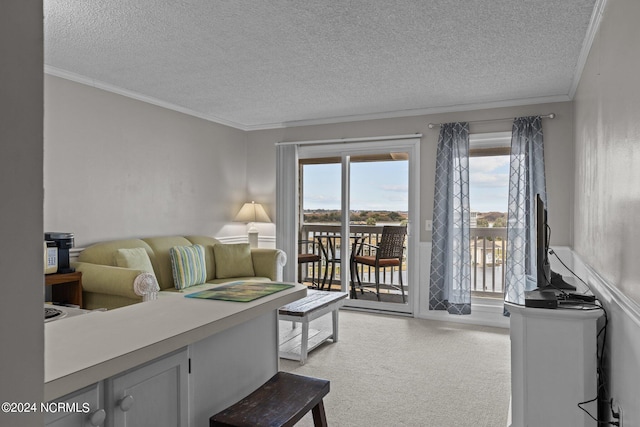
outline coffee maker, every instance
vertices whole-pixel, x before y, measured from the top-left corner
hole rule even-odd
[[[53,241],[58,251],[58,273],[66,273],[75,272],[74,268],[70,267],[69,253],[69,249],[74,246],[74,233],[58,232],[47,232],[44,236],[44,241]]]

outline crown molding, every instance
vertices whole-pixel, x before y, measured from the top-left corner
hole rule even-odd
[[[592,46],[599,29],[606,5],[608,0],[596,0],[587,31],[578,59],[571,87],[569,93],[570,100],[574,98],[578,86]]]
[[[250,130],[244,125],[236,122],[205,114],[164,101],[122,88],[104,82],[51,66],[45,65],[44,70],[46,74],[65,79],[117,94],[140,101],[202,119],[241,130]]]
[[[477,110],[540,104],[572,101],[568,95],[554,95],[552,96],[536,97],[478,103],[464,104],[460,104],[448,106],[434,107],[393,111],[360,115],[355,115],[296,121],[282,123],[280,127],[292,127],[318,125],[371,120],[408,117]],[[277,125],[269,125],[275,127]]]

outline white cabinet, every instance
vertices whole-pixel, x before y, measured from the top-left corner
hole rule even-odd
[[[81,410],[86,403],[90,404],[90,411],[57,414],[46,418],[46,427],[88,427],[94,425],[108,427],[194,427],[208,425],[209,417],[245,396],[262,384],[278,371],[278,322],[275,310],[269,312],[202,339],[183,348],[105,379],[99,383],[63,397],[59,401],[74,404]]]
[[[105,393],[97,392],[94,402],[103,402],[95,407],[105,410],[105,427],[124,427],[167,426],[198,427],[208,425],[209,417],[248,394],[278,371],[278,333],[277,308],[306,296],[306,287],[297,283],[293,288],[247,303],[195,299],[171,292],[161,293],[157,300],[84,316],[73,317],[45,324],[45,369],[44,396],[45,400],[68,399],[92,384],[100,383]],[[77,424],[55,423],[55,427],[89,425],[82,416],[70,414]],[[46,418],[50,424],[59,419]],[[91,400],[83,397],[82,402]]]
[[[106,415],[103,405],[102,392],[103,394],[102,382],[85,388],[62,398],[47,403],[46,406],[44,420],[46,427],[79,427],[104,426]]]
[[[547,309],[527,307],[506,303],[511,315],[510,334],[511,338],[512,382],[512,427],[581,426],[596,426],[596,422],[577,404],[595,399],[597,392],[597,320],[603,315],[600,309]],[[581,405],[595,417],[597,413],[596,402]]]
[[[107,411],[107,427],[188,427],[188,369],[189,361],[187,347],[169,355],[122,373],[105,381],[105,400]]]
[[[241,399],[256,389],[277,372],[279,364],[278,351],[278,328],[277,313],[272,311],[190,345],[191,368],[190,383],[190,407],[191,427],[208,426],[210,417],[230,405]]]
[[[45,414],[45,427],[89,427],[93,426],[116,427],[188,427],[188,373],[189,361],[187,347],[166,356],[155,360],[46,404],[48,409]]]

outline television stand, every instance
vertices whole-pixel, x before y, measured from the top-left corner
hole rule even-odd
[[[550,274],[551,279],[550,280],[550,284],[545,285],[537,288],[537,290],[542,291],[567,290],[572,291],[576,291],[577,287],[569,283],[564,280],[561,274],[551,271]]]
[[[554,310],[527,307],[506,302],[505,306],[510,312],[512,416],[512,427],[541,426],[575,426],[596,427],[597,423],[588,414],[578,407],[578,403],[589,401],[597,396],[597,321],[602,315],[602,311],[596,308],[586,309],[572,309],[560,307]],[[597,415],[597,406],[596,401],[583,405],[591,414]]]

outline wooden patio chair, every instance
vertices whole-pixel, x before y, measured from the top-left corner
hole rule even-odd
[[[380,302],[380,282],[379,278],[381,269],[398,267],[399,275],[399,290],[401,290],[403,303],[406,302],[402,276],[402,261],[404,253],[404,244],[407,231],[406,226],[384,226],[380,240],[376,246],[362,241],[352,259],[352,267],[355,274],[358,285],[362,293],[364,292],[358,268],[358,264],[366,265],[375,269],[375,285],[377,298]],[[363,250],[366,246],[369,248],[368,254],[363,255]],[[398,286],[391,286],[398,289]],[[355,292],[351,293],[355,296]]]
[[[316,268],[316,263],[321,266],[322,252],[319,242],[312,240],[298,240],[298,247],[297,261],[298,265],[298,281],[303,284],[306,277],[307,279],[309,275],[305,273],[303,278],[302,270],[302,266],[311,263],[312,265],[312,274],[311,281],[312,287],[320,288],[320,284],[316,282],[315,274]]]

